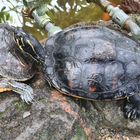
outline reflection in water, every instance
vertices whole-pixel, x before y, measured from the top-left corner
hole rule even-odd
[[[80,22],[86,22],[95,21],[101,19],[103,12],[97,5],[93,4],[89,4],[85,1],[87,0],[50,0],[46,2],[46,0],[36,0],[36,5],[40,5],[45,3],[47,5],[48,9],[47,13],[51,18],[54,23],[62,28],[68,27],[69,26],[75,23]],[[19,27],[23,26],[24,29],[30,32],[35,35],[38,39],[43,39],[45,34],[34,22],[33,20],[26,18],[21,14],[21,10],[23,7],[23,3],[20,2],[22,1],[16,0],[2,0],[2,4],[0,6],[0,22],[4,22],[9,21],[7,22],[15,26],[19,26]],[[8,18],[3,17],[7,14],[11,14],[7,16]],[[116,2],[120,2],[120,0],[112,0]],[[5,10],[4,8],[5,6]]]

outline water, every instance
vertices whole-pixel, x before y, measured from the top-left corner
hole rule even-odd
[[[61,27],[62,28],[68,27],[69,26],[75,23],[82,22],[87,22],[96,21],[102,19],[103,13],[103,12],[100,7],[94,4],[88,4],[86,1],[82,0],[51,0],[47,5],[49,9],[49,11],[47,12],[51,18],[51,19],[56,25]],[[48,35],[41,29],[40,29],[34,21],[28,18],[24,17],[21,11],[23,7],[24,6],[22,2],[18,0],[0,0],[0,22],[7,22],[12,25],[19,27],[22,27],[27,31],[31,33],[37,37],[40,40],[46,37]],[[118,4],[122,1],[120,0],[109,0],[112,2],[116,4]],[[40,4],[40,1],[43,3],[43,0],[39,0],[38,0],[39,4],[38,2],[37,5]]]

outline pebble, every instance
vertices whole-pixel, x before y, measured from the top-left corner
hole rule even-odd
[[[32,114],[28,111],[23,113],[23,118],[25,118],[31,115]]]

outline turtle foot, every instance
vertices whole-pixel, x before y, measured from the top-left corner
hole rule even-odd
[[[32,102],[34,97],[33,94],[33,89],[28,85],[24,83],[22,83],[12,80],[4,78],[0,79],[0,92],[11,91],[13,91],[19,94],[22,100],[27,103],[31,103]]]
[[[124,113],[124,115],[125,117],[131,119],[129,120],[134,120],[140,117],[140,93],[138,93],[130,97],[128,97],[123,109]]]
[[[28,103],[32,103],[34,97],[33,96],[33,92],[25,92],[21,94],[20,95],[21,99],[28,104]]]
[[[27,103],[31,103],[32,102],[34,97],[33,94],[33,89],[28,85],[24,83],[20,83],[16,81],[10,80],[9,83],[12,90],[13,91],[19,94],[20,94],[21,99],[25,102]]]
[[[138,116],[138,115],[140,111],[138,111],[138,109],[131,103],[127,102],[124,106],[123,110],[124,114],[124,117],[129,119],[133,121],[134,120],[139,117]]]

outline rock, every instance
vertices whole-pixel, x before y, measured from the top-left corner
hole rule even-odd
[[[6,98],[5,100],[1,100],[0,103],[0,113],[4,112],[11,104],[13,102],[17,100],[16,96],[15,98],[10,97],[12,98],[8,97],[10,98]]]
[[[111,140],[124,139],[138,140],[139,136],[134,134],[140,134],[140,119],[133,122],[124,118],[123,114],[121,110],[122,105],[123,101],[100,102],[92,101],[81,100],[66,96],[60,93],[51,87],[49,90],[47,83],[41,79],[42,73],[32,81],[34,83],[30,86],[34,87],[34,92],[37,99],[32,104],[28,105],[24,103],[19,100],[9,102],[10,106],[6,106],[6,108],[0,115],[0,132],[1,140],[32,140],[30,139],[39,140],[55,140],[53,139],[62,140],[64,139],[69,140],[92,140],[96,139],[103,140]],[[16,95],[13,94],[13,97],[8,97],[10,95],[5,94],[6,99],[3,99],[3,102],[6,102],[8,98],[10,99],[12,98],[14,99]],[[35,86],[37,82],[38,86]]]
[[[134,22],[136,22],[140,27],[140,14],[130,14],[130,16]]]
[[[28,111],[26,112],[24,112],[23,117],[24,118],[28,117],[28,115],[29,117],[31,113]]]
[[[121,8],[127,13],[132,13],[130,14],[134,13],[132,14],[136,13],[140,14],[140,1],[138,0],[123,0],[120,6],[120,8]]]

